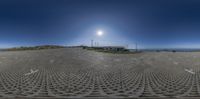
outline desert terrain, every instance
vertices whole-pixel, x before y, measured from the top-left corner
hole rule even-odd
[[[200,97],[200,52],[178,52],[174,53],[170,52],[145,52],[133,54],[114,54],[91,51],[78,48],[62,48],[60,49],[34,50],[30,51],[6,51],[0,52],[0,98],[15,98],[19,97],[30,98],[96,98],[94,97],[103,98],[189,98]]]

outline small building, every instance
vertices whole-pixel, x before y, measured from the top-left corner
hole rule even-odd
[[[121,46],[97,46],[93,47],[94,49],[108,51],[125,51],[126,50],[125,47]]]

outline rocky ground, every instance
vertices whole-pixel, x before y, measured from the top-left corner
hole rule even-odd
[[[174,53],[170,52],[146,52],[134,54],[111,54],[85,50],[78,48],[63,48],[61,49],[35,50],[36,51],[10,51],[0,52],[0,98],[17,98],[21,97],[30,98],[101,98],[183,98],[200,97],[200,52],[178,52]]]

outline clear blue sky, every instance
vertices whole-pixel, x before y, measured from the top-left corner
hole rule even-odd
[[[110,44],[129,45],[129,47],[133,47],[135,42],[137,42],[141,48],[200,48],[200,1],[198,0],[0,0],[0,48],[19,46],[28,46],[48,44],[73,45],[83,44],[90,45],[90,40],[93,39],[103,44],[112,43]],[[95,32],[100,29],[106,34],[101,37],[96,37]]]

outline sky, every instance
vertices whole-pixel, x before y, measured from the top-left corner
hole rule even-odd
[[[92,39],[101,46],[106,45],[111,45],[126,46],[129,48],[134,48],[136,42],[140,48],[200,48],[200,0],[0,0],[0,48],[23,46],[30,46],[51,44],[62,45],[90,45]],[[103,31],[104,35],[98,37],[95,33],[99,30]]]

